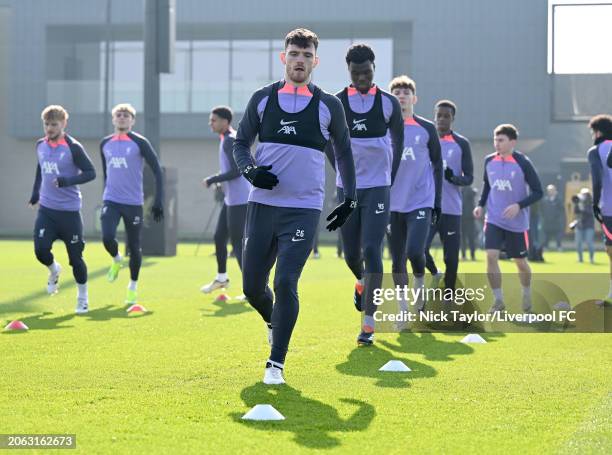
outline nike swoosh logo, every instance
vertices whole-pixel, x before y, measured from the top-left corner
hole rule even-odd
[[[451,231],[453,232],[448,232],[447,235],[453,235],[457,232],[455,231]]]
[[[420,219],[424,219],[425,217],[424,216],[420,217],[417,216],[416,219],[419,220]]]
[[[70,242],[71,244],[75,244],[79,242],[79,240],[71,240]]]
[[[383,210],[375,210],[375,213],[378,214],[382,213],[385,211]]]
[[[297,121],[291,121],[285,122],[282,118],[279,124],[283,126],[288,125],[299,122]]]
[[[359,120],[353,119],[353,124],[359,124],[366,121],[368,119],[361,119]]]
[[[292,242],[297,242],[305,240],[305,238],[294,238],[296,237],[292,238]]]

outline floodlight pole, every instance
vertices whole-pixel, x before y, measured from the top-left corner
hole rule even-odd
[[[160,129],[160,73],[168,73],[173,71],[175,36],[175,0],[145,0],[144,55],[144,98],[143,102],[144,112],[144,133],[157,153],[161,158]],[[176,254],[177,222],[177,199],[176,195],[177,175],[176,169],[162,166],[164,186],[164,220],[159,223],[153,223],[146,212],[142,235],[142,252],[146,255],[155,255],[172,256]],[[155,189],[155,180],[150,169],[145,166],[144,179],[145,205],[152,202]]]
[[[161,156],[159,128],[160,128],[160,74],[158,64],[158,30],[159,0],[145,0],[144,54],[144,101],[143,105],[144,109],[144,133],[159,156]]]
[[[109,134],[110,96],[110,64],[111,60],[110,55],[110,50],[112,18],[112,0],[107,0],[106,9],[105,45],[104,46],[105,50],[104,73],[104,89],[103,112],[103,136]]]

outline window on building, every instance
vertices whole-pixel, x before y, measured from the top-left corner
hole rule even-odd
[[[552,82],[551,112],[553,120],[562,121],[584,121],[596,114],[608,111],[612,101],[612,59],[608,58],[611,39],[610,28],[610,19],[612,15],[612,2],[595,0],[549,0],[548,29],[548,71],[551,76]]]
[[[259,88],[269,83],[272,79],[270,64],[270,44],[269,40],[236,40],[231,43],[230,88],[230,97],[229,101],[231,106],[240,111],[244,110],[253,92]]]
[[[230,70],[230,41],[192,41],[191,106],[192,112],[210,112],[212,106],[229,104]]]
[[[191,67],[192,63],[191,52],[191,42],[181,41],[176,43],[175,51],[174,72],[160,75],[160,83],[161,91],[160,108],[162,112],[175,113],[192,112],[191,100],[191,90],[192,72]]]
[[[191,40],[176,42],[174,73],[161,75],[161,111],[165,113],[206,113],[215,105],[228,104],[238,113],[244,110],[253,92],[259,88],[284,77],[284,67],[280,60],[280,54],[284,49],[284,42],[277,40]],[[106,42],[61,44],[61,52],[53,51],[54,63],[48,65],[47,97],[49,102],[62,102],[74,112],[101,112],[105,110],[105,91],[108,87],[109,106],[125,102],[133,104],[137,110],[143,110],[144,76],[144,44],[140,41],[114,41],[109,44],[108,73],[106,69]],[[345,61],[345,54],[352,41],[362,41],[371,44],[376,53],[376,81],[381,87],[385,87],[392,75],[392,39],[347,39],[322,39],[318,52],[320,63],[313,73],[313,81],[327,92],[334,93],[350,83]]]
[[[609,59],[611,38],[610,23],[612,16],[612,2],[608,1],[578,0],[549,0],[548,55],[548,72],[558,74],[612,74],[612,58]]]
[[[144,54],[144,46],[142,42],[134,41],[117,41],[111,43],[110,76],[109,87],[110,105],[113,106],[119,103],[130,103],[139,111],[143,110]]]

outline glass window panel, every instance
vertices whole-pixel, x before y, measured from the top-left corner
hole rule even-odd
[[[549,1],[548,71],[560,74],[575,74],[612,73],[612,60],[609,56],[609,46],[612,39],[610,32],[610,20],[612,16],[612,4],[597,4],[581,1],[571,2],[576,4],[563,4],[570,2],[563,1]],[[554,68],[552,68],[553,61],[554,54]],[[551,35],[554,27],[554,36]],[[608,58],[603,57],[608,54]]]
[[[232,44],[231,89],[230,101],[232,108],[238,111],[243,111],[254,91],[269,83],[271,79],[270,44],[269,40],[235,40]]]
[[[319,66],[314,70],[312,79],[316,84],[329,93],[336,93],[348,84],[349,78],[346,66],[345,59],[346,52],[351,43],[349,39],[329,39],[320,41],[318,49],[318,53],[320,61]]]
[[[229,72],[230,62],[229,41],[193,41],[192,55],[191,112],[209,112],[214,106],[222,104],[226,105],[230,103],[229,98],[230,76]]]
[[[144,61],[144,47],[142,42],[131,41],[133,42],[116,42],[112,44],[113,56],[111,70],[111,105],[122,103],[130,103],[139,111],[143,109]]]
[[[284,51],[284,41],[272,41],[272,49],[270,58],[272,63],[272,80],[274,81],[279,80],[284,78],[284,72],[285,68],[280,59],[280,53]]]
[[[70,111],[76,113],[84,113],[99,112],[101,100],[103,93],[100,88],[99,53],[99,42],[65,42],[63,43],[53,43],[48,46],[46,88],[47,104],[62,104]]]
[[[190,111],[190,81],[191,77],[190,70],[190,43],[184,41],[176,42],[175,53],[174,72],[160,75],[161,98],[160,103],[160,108],[162,112],[174,113]]]

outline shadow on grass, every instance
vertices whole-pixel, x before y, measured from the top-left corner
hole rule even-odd
[[[41,270],[41,290],[30,293],[20,298],[7,300],[0,303],[0,315],[17,312],[25,312],[32,311],[31,305],[37,302],[35,301],[44,297],[50,297],[46,291],[45,278],[44,274]],[[60,292],[62,293],[77,286],[72,276],[72,272],[70,267],[64,267],[60,279]],[[88,282],[106,275],[108,268],[102,268],[88,272]],[[143,259],[142,267],[149,267],[157,263],[154,261]]]
[[[434,377],[437,373],[435,369],[428,365],[415,361],[402,358],[398,358],[395,354],[385,349],[382,349],[375,345],[370,346],[358,347],[350,352],[346,361],[336,366],[336,368],[340,373],[351,376],[364,377],[377,379],[375,386],[393,388],[402,388],[409,387],[410,383],[413,379]],[[406,364],[412,371],[408,372],[382,372],[378,369],[390,360],[400,360]]]
[[[242,414],[236,413],[231,414],[232,419],[236,422],[251,428],[268,432],[278,431],[294,433],[294,441],[301,446],[314,449],[329,449],[337,447],[341,444],[340,440],[329,433],[338,432],[358,432],[366,430],[371,423],[376,413],[374,406],[359,400],[344,398],[339,401],[353,405],[356,409],[349,418],[343,419],[335,408],[322,402],[302,396],[302,392],[287,385],[275,386],[270,386],[260,383],[242,389],[241,398],[249,409],[257,404],[272,404],[287,420],[270,422],[242,420]]]
[[[128,306],[115,307],[111,305],[107,305],[103,307],[92,309],[85,315],[82,317],[95,321],[107,321],[113,319],[137,319],[154,314],[150,311],[143,313],[132,313],[128,314],[127,311]]]
[[[19,319],[31,330],[45,330],[64,329],[73,327],[73,325],[61,325],[64,323],[72,319],[78,315],[72,313],[54,317],[45,317],[54,313],[50,312],[43,312],[39,314]],[[27,331],[4,331],[3,334],[8,335],[13,335],[23,333],[27,333]]]
[[[223,317],[232,316],[252,311],[254,311],[253,309],[247,301],[235,303],[224,302],[218,301],[213,301],[212,303],[217,309],[207,308],[202,308],[203,315],[209,317]]]
[[[437,338],[433,333],[425,332],[420,333],[404,332],[398,333],[397,343],[391,343],[385,340],[378,342],[383,346],[395,352],[419,354],[424,356],[425,360],[436,361],[449,361],[454,360],[454,356],[470,354],[474,352],[474,348],[469,345],[456,341],[445,341]]]
[[[346,375],[378,379],[375,386],[401,388],[410,386],[411,381],[415,379],[434,377],[437,373],[436,369],[429,365],[412,360],[397,357],[397,354],[418,354],[430,361],[452,361],[458,356],[471,354],[475,352],[474,347],[460,342],[466,333],[453,332],[444,334],[461,337],[455,341],[446,341],[429,332],[414,332],[405,331],[399,333],[395,343],[384,340],[378,341],[378,345],[357,348],[350,352],[346,361],[337,365],[336,369],[341,373]],[[412,371],[404,373],[398,372],[382,372],[377,370],[390,360],[402,360]],[[504,337],[504,333],[482,333],[481,336],[489,343],[500,337]]]
[[[72,313],[54,317],[46,317],[54,313],[48,311],[20,319],[29,329],[29,331],[36,330],[48,330],[72,328],[74,325],[62,325],[62,324],[75,318],[85,318],[96,321],[106,321],[117,318],[130,319],[137,319],[151,315],[153,312],[139,313],[133,313],[128,315],[126,308],[120,307],[113,307],[107,304],[107,306],[90,310],[87,314],[79,315]],[[14,335],[22,333],[27,333],[27,331],[3,331],[2,334],[7,334]]]

